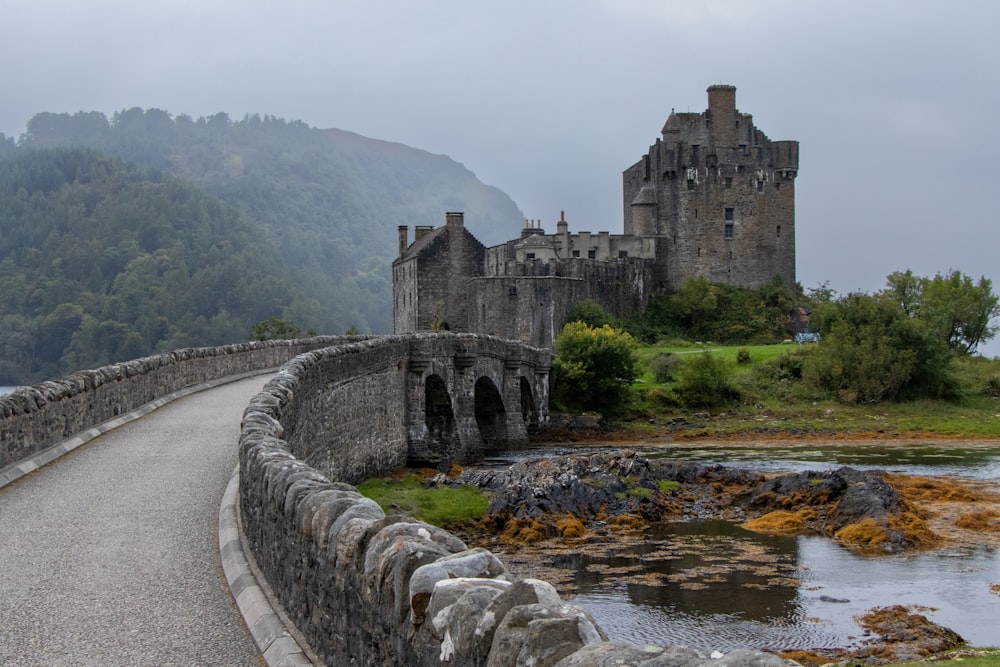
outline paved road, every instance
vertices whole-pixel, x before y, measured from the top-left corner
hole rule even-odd
[[[221,575],[218,552],[218,515],[220,500],[237,460],[237,443],[242,410],[268,379],[259,376],[190,395],[108,433],[0,491],[0,667],[29,666],[263,666]]]

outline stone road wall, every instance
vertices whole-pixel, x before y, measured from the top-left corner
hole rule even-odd
[[[74,435],[130,412],[163,396],[201,383],[278,367],[303,352],[347,340],[343,337],[318,337],[303,340],[254,342],[207,348],[190,348],[75,373],[63,378],[20,389],[14,393],[0,398],[0,469],[31,457]]]

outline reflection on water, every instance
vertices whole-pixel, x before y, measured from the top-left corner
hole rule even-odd
[[[739,647],[780,649],[848,647],[858,642],[862,631],[853,619],[878,605],[918,605],[935,609],[924,613],[932,620],[956,631],[973,645],[986,646],[1000,644],[1000,598],[989,587],[1000,582],[1000,554],[993,550],[957,548],[927,554],[861,557],[828,539],[815,536],[793,538],[759,535],[720,520],[664,525],[639,545],[623,544],[602,554],[578,553],[556,555],[550,565],[569,570],[564,581],[575,594],[566,596],[592,614],[613,640],[637,643],[678,644],[723,651]],[[847,465],[910,474],[959,476],[1000,482],[1000,446],[939,446],[931,444],[908,447],[803,446],[779,448],[734,447],[712,448],[634,447],[645,456],[691,459],[770,471],[821,470]],[[581,448],[563,447],[517,453],[516,459],[581,452]]]

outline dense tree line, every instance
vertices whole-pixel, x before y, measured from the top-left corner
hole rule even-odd
[[[20,150],[13,159],[0,159],[0,383],[19,383],[180,347],[219,344],[247,339],[251,323],[281,313],[302,296],[277,255],[237,211],[180,180],[161,172],[126,164],[91,149]]]
[[[799,285],[785,285],[779,275],[770,283],[758,289],[750,289],[711,283],[704,277],[695,276],[685,280],[673,294],[655,296],[643,314],[624,323],[624,327],[634,336],[647,343],[673,339],[705,341],[727,344],[773,343],[792,337],[800,326],[797,314],[799,307],[807,304]]]
[[[465,210],[467,225],[488,241],[504,240],[517,232],[523,216],[506,194],[480,183],[470,171],[446,157],[337,130],[321,130],[269,116],[249,116],[234,122],[225,113],[198,119],[157,110],[128,109],[108,117],[101,113],[37,114],[17,142],[0,134],[0,384],[20,384],[157,351],[246,340],[254,323],[279,318],[320,333],[356,330],[383,334],[391,330],[391,263],[398,251],[396,226],[441,225],[445,210]]]
[[[248,115],[236,122],[224,113],[194,119],[184,114],[173,117],[163,110],[134,108],[117,112],[109,118],[98,112],[67,114],[41,113],[32,118],[18,144],[19,148],[81,145],[177,175],[237,209],[246,220],[258,226],[292,271],[293,279],[309,293],[310,301],[298,304],[288,316],[304,326],[322,331],[339,330],[351,326],[377,334],[391,331],[391,263],[397,253],[397,225],[443,225],[445,210],[465,210],[467,226],[485,243],[499,243],[517,234],[523,215],[505,193],[480,183],[471,171],[447,157],[338,130],[324,130],[270,116]]]

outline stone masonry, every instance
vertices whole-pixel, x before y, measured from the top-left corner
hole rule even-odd
[[[779,277],[787,285],[795,282],[795,240],[794,185],[798,170],[798,141],[772,141],[754,125],[752,116],[736,110],[734,86],[716,85],[708,88],[708,109],[701,113],[670,113],[660,135],[641,160],[623,172],[623,234],[572,232],[562,213],[553,234],[544,232],[540,221],[526,220],[521,237],[487,249],[464,228],[462,213],[446,213],[446,224],[439,228],[417,227],[412,245],[405,225],[399,228],[399,256],[393,263],[394,331],[398,334],[435,330],[464,331],[492,335],[550,349],[574,303],[591,298],[619,318],[641,313],[654,293],[675,291],[688,277],[701,276],[712,282],[751,288],[759,287]]]

